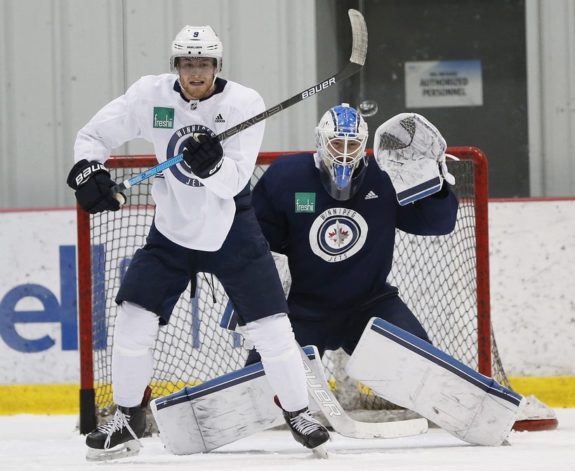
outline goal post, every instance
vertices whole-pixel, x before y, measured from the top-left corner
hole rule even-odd
[[[488,176],[487,159],[481,150],[473,147],[452,147],[447,151],[461,160],[448,160],[449,171],[456,176],[455,191],[461,203],[454,232],[446,236],[420,237],[397,232],[394,265],[390,275],[392,284],[398,286],[402,298],[420,319],[435,345],[471,367],[509,386],[493,337],[490,318],[488,220]],[[122,211],[91,215],[78,208],[78,283],[80,346],[80,433],[89,433],[113,406],[111,386],[111,358],[112,336],[117,310],[114,300],[122,276],[135,250],[143,245],[154,214],[154,205],[150,193],[151,182],[147,181],[131,188]],[[154,353],[155,368],[151,386],[155,397],[167,395],[187,385],[197,384],[243,366],[247,352],[242,348],[239,335],[219,327],[219,322],[227,306],[227,298],[217,279],[207,274],[198,274],[194,294],[188,289],[182,295],[167,326],[161,328]],[[389,406],[356,383],[347,388],[343,367],[345,360],[339,353],[328,353],[323,359],[335,393],[345,408],[380,409]],[[111,157],[106,163],[116,181],[122,181],[158,163],[153,155]],[[289,152],[260,153],[252,181],[253,185],[275,158]]]

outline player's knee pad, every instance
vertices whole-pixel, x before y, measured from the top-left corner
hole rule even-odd
[[[243,330],[249,342],[253,344],[262,358],[271,358],[283,355],[287,352],[291,352],[296,346],[295,337],[287,314],[283,313],[273,315],[247,323]]]
[[[118,349],[123,353],[129,355],[143,355],[154,347],[159,328],[159,319],[157,315],[135,304],[127,302],[123,302],[119,307],[119,312],[116,321],[114,332],[114,347]]]

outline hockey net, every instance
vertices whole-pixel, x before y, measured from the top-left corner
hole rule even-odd
[[[460,161],[448,161],[449,170],[456,178],[455,190],[460,203],[455,231],[446,236],[420,237],[397,232],[394,263],[390,281],[399,288],[401,296],[421,321],[434,345],[471,367],[509,387],[491,328],[489,297],[489,264],[487,210],[487,162],[481,150],[471,147],[448,148]],[[80,433],[92,431],[99,419],[110,413],[113,406],[111,380],[111,356],[112,338],[117,309],[114,299],[122,277],[135,250],[143,245],[154,214],[154,204],[150,195],[151,179],[129,189],[127,204],[119,211],[90,215],[78,209],[78,245],[81,383],[80,400]],[[154,397],[167,395],[187,385],[194,385],[242,367],[247,354],[239,335],[219,327],[220,320],[228,305],[227,297],[216,278],[208,274],[198,274],[195,296],[188,289],[182,295],[171,317],[170,324],[161,328],[154,353],[155,369],[151,386]],[[343,352],[327,352],[323,359],[332,388],[346,410],[380,411],[395,408],[346,376],[344,368],[346,357]],[[154,156],[112,157],[107,163],[116,181],[122,181],[157,164]],[[519,429],[552,429],[557,423],[547,408],[547,415],[538,411],[532,419],[516,424]],[[252,180],[252,185],[261,176],[269,164],[279,153],[261,153]]]

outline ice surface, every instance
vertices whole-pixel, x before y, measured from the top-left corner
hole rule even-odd
[[[361,440],[345,438],[333,433],[328,447],[330,454],[329,460],[318,460],[293,440],[287,431],[267,431],[226,446],[209,454],[185,456],[174,456],[165,451],[157,436],[143,439],[144,447],[139,456],[105,463],[89,463],[85,461],[84,438],[76,432],[76,416],[46,416],[30,415],[0,416],[0,471],[55,471],[97,469],[108,471],[197,470],[253,471],[258,470],[302,470],[391,471],[395,470],[424,471],[477,471],[494,470],[575,471],[575,409],[557,409],[559,429],[546,432],[513,432],[510,438],[511,446],[493,447],[470,446],[439,429],[431,429],[427,435],[397,439]]]

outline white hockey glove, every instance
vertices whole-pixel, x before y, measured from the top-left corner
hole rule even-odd
[[[422,116],[415,113],[402,113],[393,117],[379,126],[374,136],[374,152],[376,161],[382,171],[388,173],[397,195],[398,203],[403,206],[440,191],[444,180],[451,185],[455,184],[455,177],[449,173],[445,162],[447,146],[445,140],[435,126]]]

